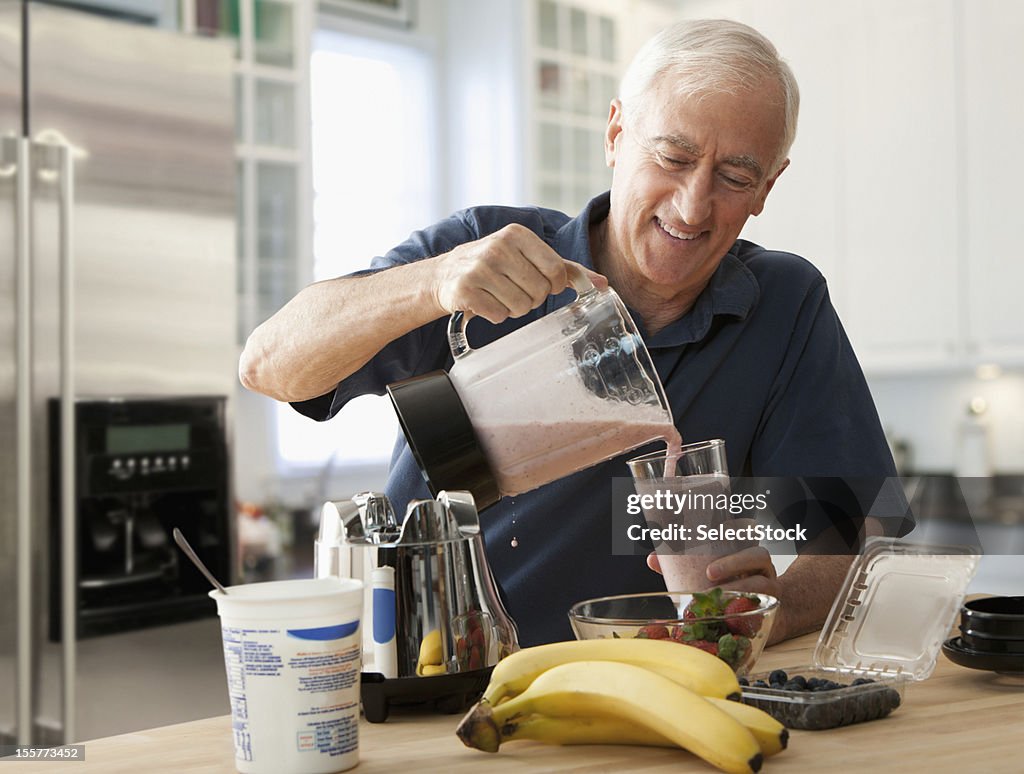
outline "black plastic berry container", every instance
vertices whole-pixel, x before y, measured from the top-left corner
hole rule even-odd
[[[905,689],[911,682],[926,679],[934,669],[940,649],[958,614],[963,597],[977,566],[978,554],[974,548],[912,544],[888,538],[871,538],[861,555],[853,561],[814,650],[814,663],[784,668],[789,679],[801,674],[807,681],[816,678],[838,683],[841,687],[815,691],[770,686],[770,672],[751,674],[742,692],[742,700],[771,714],[790,729],[822,730],[885,717],[902,704]],[[760,680],[769,683],[769,687],[754,686]]]

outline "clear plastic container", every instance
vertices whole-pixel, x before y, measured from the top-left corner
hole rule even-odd
[[[976,570],[979,556],[975,548],[914,544],[888,538],[871,538],[852,564],[814,650],[814,664],[783,668],[790,681],[797,675],[831,681],[845,687],[814,691],[754,686],[759,679],[770,683],[770,671],[749,675],[750,686],[743,687],[742,700],[765,711],[790,728],[815,731],[885,717],[900,705],[908,683],[926,679],[933,671],[943,643],[958,614],[967,587]],[[853,685],[858,679],[872,681]]]
[[[884,717],[901,705],[907,678],[900,676],[859,675],[843,670],[824,669],[811,665],[804,665],[785,670],[789,676],[801,675],[807,679],[818,678],[839,683],[845,687],[817,692],[754,687],[743,687],[741,700],[769,713],[789,729],[822,730]],[[748,679],[752,684],[759,680],[768,681],[770,672],[750,674]],[[857,685],[851,684],[858,679],[869,679],[873,682]]]

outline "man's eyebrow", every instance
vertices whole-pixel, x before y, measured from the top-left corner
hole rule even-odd
[[[724,164],[744,168],[752,172],[760,179],[763,174],[763,168],[752,156],[744,154],[743,155],[727,157],[721,161]]]
[[[703,155],[703,149],[698,145],[686,137],[678,134],[670,134],[666,135],[659,135],[652,138],[654,144],[664,142],[680,148],[686,152],[698,157]],[[760,179],[763,175],[763,169],[760,163],[750,155],[743,154],[724,158],[721,164],[747,169]]]
[[[656,144],[663,142],[676,146],[689,153],[696,156],[703,156],[703,150],[695,143],[684,136],[676,134],[671,134],[667,135],[659,135],[652,138],[652,142]]]

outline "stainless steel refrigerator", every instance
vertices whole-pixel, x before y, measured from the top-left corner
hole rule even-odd
[[[75,497],[75,405],[85,399],[233,394],[235,387],[235,180],[232,54],[227,42],[195,38],[33,2],[0,0],[0,743],[63,744],[128,728],[110,724],[113,717],[145,716],[138,709],[161,701],[187,703],[189,691],[211,680],[184,655],[197,640],[219,660],[217,620],[79,640],[75,635],[77,538],[81,525]],[[59,406],[60,454],[54,457],[47,421],[47,406]],[[54,605],[59,605],[57,643],[47,634]],[[60,563],[60,582],[54,581],[53,561]],[[49,504],[57,486],[60,503]]]

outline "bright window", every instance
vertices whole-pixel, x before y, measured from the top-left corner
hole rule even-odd
[[[311,94],[314,203],[314,280],[324,280],[368,267],[370,260],[406,239],[411,232],[436,220],[440,210],[433,88],[433,63],[428,53],[416,46],[323,30],[316,35],[311,63]],[[279,456],[286,467],[383,461],[389,460],[398,426],[389,398],[372,396],[353,400],[329,423],[313,423],[282,403],[278,411]]]

